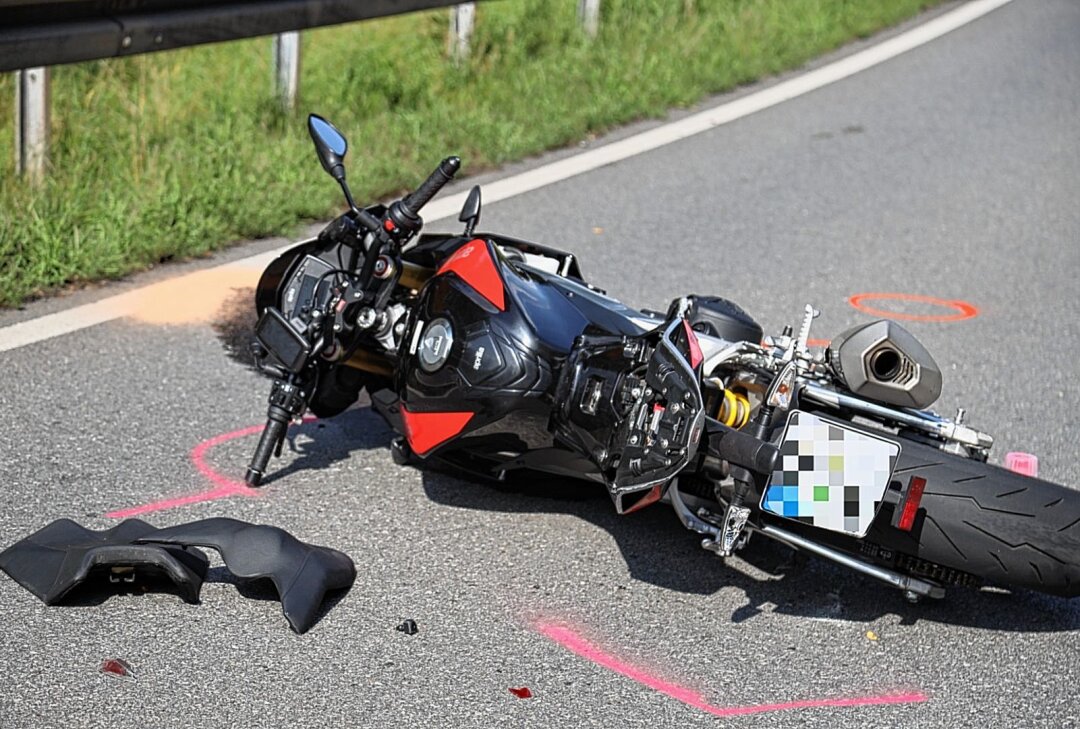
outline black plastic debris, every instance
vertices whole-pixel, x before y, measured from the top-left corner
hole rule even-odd
[[[304,543],[278,527],[258,525],[227,518],[214,518],[161,529],[136,519],[129,519],[108,530],[92,531],[68,519],[57,520],[0,553],[0,568],[45,603],[52,605],[62,600],[75,587],[98,576],[100,584],[121,591],[154,586],[146,579],[163,576],[173,583],[183,599],[196,604],[210,561],[196,546],[216,548],[232,575],[245,580],[269,578],[277,589],[286,619],[296,633],[303,633],[315,623],[327,592],[351,587],[357,573],[350,557],[334,549]]]
[[[129,519],[108,530],[96,531],[87,529],[67,518],[55,521],[0,553],[0,567],[13,579],[48,605],[60,603],[77,585],[90,581],[129,590],[136,580],[164,577],[175,585],[180,596],[189,603],[196,603],[208,569],[208,559],[201,551],[180,545],[134,544],[134,540],[157,531],[152,525],[137,519]]]
[[[331,548],[312,545],[299,540],[283,529],[267,525],[256,525],[230,518],[219,517],[165,528],[141,538],[140,542],[163,543],[211,548],[219,552],[228,570],[241,579],[269,578],[277,588],[285,617],[295,632],[304,633],[314,624],[327,592],[351,587],[356,577],[355,565],[347,555]]]
[[[415,620],[411,619],[407,619],[396,627],[396,630],[404,633],[407,635],[415,635],[420,631]]]

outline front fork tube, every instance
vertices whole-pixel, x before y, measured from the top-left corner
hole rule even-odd
[[[253,487],[260,485],[271,456],[280,456],[289,423],[303,413],[307,403],[307,389],[296,375],[291,375],[286,379],[275,380],[270,393],[266,425],[245,476],[245,480],[248,486]]]

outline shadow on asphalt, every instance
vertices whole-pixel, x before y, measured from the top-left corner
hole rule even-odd
[[[462,508],[517,513],[562,513],[576,515],[611,533],[633,578],[667,589],[694,594],[711,594],[728,585],[745,592],[747,602],[728,616],[735,624],[750,620],[764,611],[815,619],[834,619],[868,623],[887,615],[899,615],[902,624],[910,625],[922,620],[994,630],[1036,632],[1080,629],[1080,602],[1021,590],[1013,592],[951,588],[944,600],[909,604],[897,590],[821,559],[809,558],[759,535],[728,565],[699,547],[699,538],[682,527],[671,510],[661,503],[635,514],[617,516],[603,486],[573,485],[579,492],[566,495],[566,484],[547,492],[539,483],[494,486],[466,481],[441,473],[424,471],[423,484],[428,497],[437,503]],[[747,573],[746,564],[767,575],[762,577]]]
[[[1059,631],[1080,629],[1080,602],[1024,591],[1009,592],[951,588],[945,600],[908,604],[899,591],[821,559],[807,557],[759,535],[728,565],[699,547],[698,537],[684,529],[668,506],[661,503],[634,514],[617,516],[603,486],[586,482],[520,476],[502,483],[465,480],[443,470],[421,468],[423,489],[433,502],[449,507],[506,513],[552,513],[573,515],[604,529],[613,537],[633,579],[678,592],[707,595],[731,585],[745,593],[746,603],[727,616],[734,622],[752,620],[764,610],[813,619],[833,619],[870,623],[886,615],[899,615],[902,624],[914,624],[921,620],[1003,631]],[[352,409],[334,418],[308,423],[291,429],[289,448],[299,457],[267,478],[267,484],[300,471],[321,469],[348,458],[358,451],[389,447],[393,432],[369,406]]]
[[[255,292],[254,288],[237,288],[224,302],[211,323],[212,327],[227,356],[236,363],[254,370],[254,359],[251,352],[251,343],[254,338],[254,331],[257,319],[254,303]]]
[[[365,394],[361,407],[352,409],[332,418],[318,420],[291,426],[288,430],[283,451],[292,454],[293,459],[283,467],[275,469],[271,467],[262,481],[263,486],[270,485],[295,473],[319,470],[348,459],[354,452],[388,448],[394,433],[386,423],[368,406]]]
[[[237,577],[224,566],[219,566],[209,569],[204,583],[220,583],[233,585],[239,595],[248,600],[280,602],[280,596],[272,580],[267,577],[263,577],[252,579],[242,579]],[[328,592],[325,597],[309,629],[313,628],[340,602],[346,597],[351,590],[351,586],[345,588]]]
[[[759,535],[728,565],[698,546],[698,537],[684,529],[667,506],[659,504],[634,514],[617,516],[602,485],[576,481],[521,476],[502,483],[464,480],[449,472],[422,468],[422,484],[430,500],[449,507],[512,513],[571,513],[611,533],[634,579],[677,592],[709,595],[728,585],[743,590],[748,600],[728,617],[735,623],[751,620],[765,610],[814,619],[838,619],[867,623],[895,613],[905,625],[923,620],[1003,631],[1058,631],[1080,629],[1080,600],[1068,600],[1026,591],[1006,592],[952,588],[944,600],[908,604],[899,591],[821,559],[807,557]],[[389,447],[394,432],[370,407],[365,395],[359,406],[333,418],[291,427],[286,446],[295,457],[288,465],[267,475],[263,482],[268,485],[295,473],[323,469],[351,457],[355,452]],[[213,326],[229,358],[244,366],[253,367],[249,347],[255,322],[252,289],[242,289],[226,302]],[[269,599],[277,599],[271,588]]]

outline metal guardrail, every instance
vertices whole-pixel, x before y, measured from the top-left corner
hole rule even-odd
[[[467,57],[475,16],[475,3],[453,0],[225,0],[0,0],[0,71],[16,71],[15,153],[17,170],[33,184],[43,181],[48,157],[49,103],[49,66],[125,56],[267,35],[276,35],[273,50],[274,83],[282,106],[294,108],[299,86],[300,30],[445,7],[450,7],[449,54],[456,63]],[[598,32],[600,0],[577,0],[579,17],[586,33],[594,37]]]
[[[0,0],[0,71],[6,71],[123,56],[280,33],[456,5],[455,0],[235,0],[224,2],[208,0]]]

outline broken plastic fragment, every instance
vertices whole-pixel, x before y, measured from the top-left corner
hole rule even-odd
[[[1026,476],[1033,477],[1038,477],[1038,457],[1032,454],[1021,452],[1008,452],[1005,457],[1005,468],[1015,473]]]
[[[517,687],[519,688],[510,687],[509,690],[512,694],[519,698],[523,699],[527,699],[532,697],[532,693],[528,687]]]
[[[872,630],[868,630],[865,635],[868,640],[873,641],[878,641],[879,637],[877,633]]]
[[[420,631],[415,620],[411,619],[406,619],[395,629],[408,635],[415,635]]]
[[[99,668],[101,673],[131,680],[134,680],[136,676],[133,667],[126,660],[118,658],[109,658],[102,661]]]

